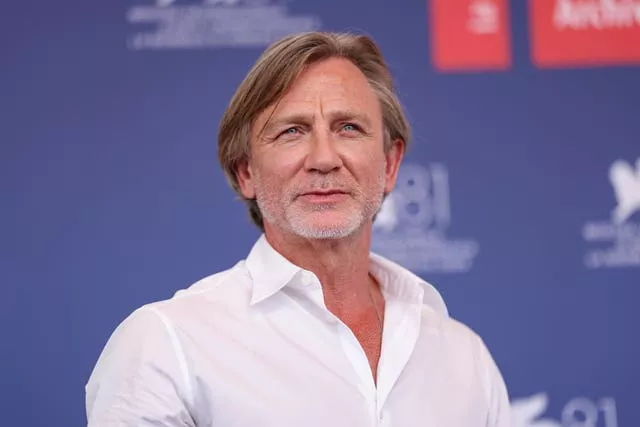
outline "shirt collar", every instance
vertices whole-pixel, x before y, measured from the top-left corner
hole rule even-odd
[[[269,297],[277,292],[292,281],[303,269],[290,262],[272,247],[267,240],[263,233],[254,245],[249,254],[246,261],[247,268],[252,281],[252,286],[251,305],[259,302]]]
[[[438,313],[444,316],[448,316],[448,310],[442,297],[435,287],[410,271],[396,263],[375,253],[370,253],[370,270],[380,283],[384,296],[411,303],[421,303],[428,306]]]
[[[250,305],[255,304],[273,295],[288,285],[303,284],[302,281],[309,281],[313,274],[290,262],[272,247],[263,233],[251,249],[246,260],[246,265],[253,284]],[[412,303],[419,302],[427,305],[440,314],[448,316],[447,308],[439,292],[430,284],[403,267],[375,253],[370,253],[370,259],[371,263],[370,268],[371,272],[381,284],[382,291],[385,296]]]

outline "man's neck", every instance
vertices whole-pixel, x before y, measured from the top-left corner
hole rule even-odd
[[[265,236],[272,247],[291,262],[296,265],[315,274],[322,285],[326,305],[328,309],[340,317],[359,309],[370,306],[373,280],[369,274],[370,228],[365,228],[344,239],[306,239],[295,235],[282,233],[278,230],[266,229]]]

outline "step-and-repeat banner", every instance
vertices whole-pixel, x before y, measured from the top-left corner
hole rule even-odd
[[[171,297],[176,290],[243,259],[257,236],[241,203],[228,188],[216,160],[217,123],[233,91],[265,46],[288,33],[315,30],[345,30],[369,33],[379,43],[392,70],[415,135],[394,192],[387,199],[374,226],[374,250],[401,263],[434,284],[442,292],[453,316],[469,325],[485,339],[503,373],[511,395],[515,427],[640,427],[640,117],[640,0],[431,0],[427,1],[351,0],[124,0],[101,2],[67,0],[38,4],[16,1],[5,5],[2,38],[0,155],[2,202],[3,351],[2,426],[75,426],[84,424],[84,385],[109,334],[131,311],[145,303]]]

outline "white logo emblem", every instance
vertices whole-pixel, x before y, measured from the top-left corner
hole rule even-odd
[[[499,32],[499,8],[495,1],[496,0],[473,0],[469,6],[469,19],[467,23],[467,27],[470,32],[478,34],[491,34]]]
[[[547,418],[539,419],[546,412],[548,404],[548,396],[544,393],[539,393],[529,397],[516,400],[511,404],[512,422],[512,427],[562,427],[559,422]]]
[[[616,160],[609,169],[609,178],[615,197],[616,204],[611,211],[610,220],[588,222],[583,228],[582,232],[584,240],[590,243],[598,243],[600,247],[602,242],[610,243],[609,247],[593,249],[585,255],[585,265],[590,268],[640,267],[640,222],[633,220],[634,214],[640,212],[640,158],[638,158],[634,166],[624,160]]]
[[[636,160],[635,171],[629,163],[619,160],[613,163],[610,169],[610,180],[615,192],[618,205],[612,214],[612,219],[615,224],[621,224],[627,220],[633,213],[640,210],[640,157]]]
[[[372,250],[398,263],[415,272],[466,272],[471,268],[473,260],[478,252],[478,243],[472,240],[451,239],[446,234],[451,222],[450,195],[447,169],[441,164],[432,164],[427,167],[416,164],[405,164],[400,169],[395,189],[386,198],[375,220],[373,229]]]
[[[616,401],[610,397],[605,397],[595,400],[583,397],[574,397],[561,408],[561,421],[544,416],[548,406],[549,400],[546,393],[542,392],[528,397],[512,400],[511,405],[512,427],[566,427],[589,426],[618,427]]]
[[[289,13],[286,3],[292,0],[196,0],[198,2],[182,0],[147,0],[150,4],[134,6],[128,10],[127,20],[137,28],[146,29],[132,35],[128,40],[128,46],[131,50],[194,49],[232,47],[263,47],[288,34],[318,30],[322,26],[318,16],[295,16]]]

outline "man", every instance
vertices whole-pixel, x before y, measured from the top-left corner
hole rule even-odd
[[[409,128],[393,89],[392,79],[374,42],[365,36],[324,33],[309,33],[287,37],[268,48],[238,88],[222,120],[219,135],[219,158],[232,187],[246,200],[253,220],[264,232],[247,257],[229,270],[207,277],[171,299],[142,307],[125,320],[110,338],[87,385],[87,413],[89,426],[368,426],[507,427],[510,423],[507,391],[501,375],[481,339],[468,328],[448,317],[443,300],[434,288],[410,272],[369,251],[372,223],[385,195],[392,191],[409,137]]]

